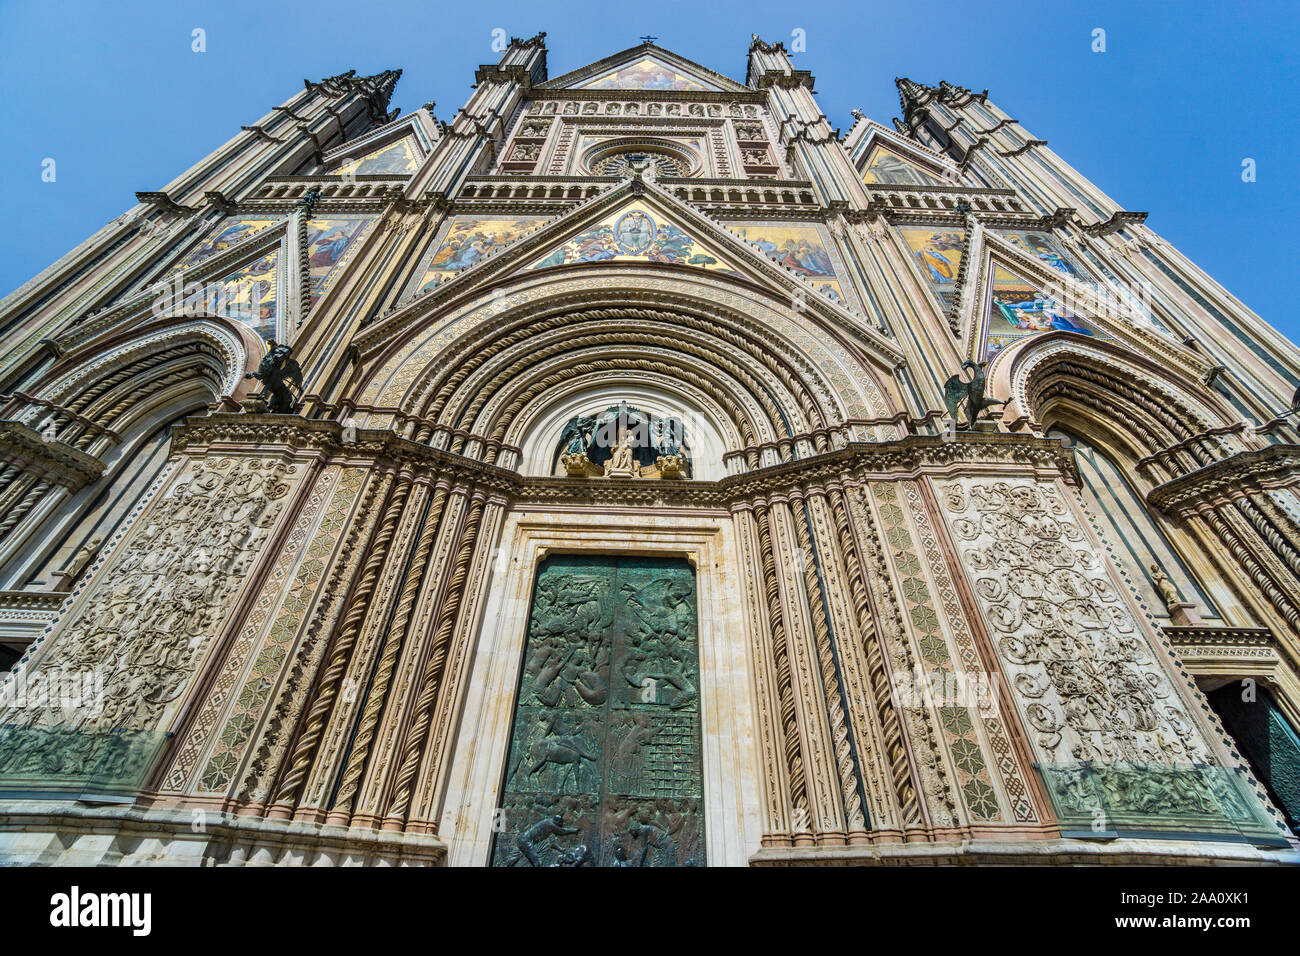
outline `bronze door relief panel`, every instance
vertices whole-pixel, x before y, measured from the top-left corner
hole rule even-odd
[[[496,866],[692,866],[705,864],[699,688],[698,617],[694,571],[684,559],[559,555],[544,560],[537,573],[491,862]]]

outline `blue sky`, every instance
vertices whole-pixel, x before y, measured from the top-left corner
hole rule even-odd
[[[364,73],[403,68],[394,103],[406,112],[431,99],[447,120],[467,98],[475,66],[498,59],[490,48],[493,28],[521,37],[547,30],[550,74],[556,76],[655,35],[660,45],[742,81],[750,33],[790,45],[792,30],[805,30],[807,49],[794,60],[816,76],[819,104],[833,125],[847,130],[854,106],[885,125],[898,113],[894,76],[990,89],[990,97],[1126,208],[1150,212],[1148,223],[1291,339],[1300,338],[1300,318],[1290,301],[1300,249],[1300,128],[1294,103],[1300,64],[1295,2],[1199,3],[938,3],[775,3],[759,0],[640,4],[588,3],[295,2],[41,3],[0,0],[0,114],[7,142],[0,155],[0,295],[15,288],[132,204],[135,190],[155,190],[313,79],[354,68]],[[206,30],[207,53],[191,52],[191,30]],[[1092,30],[1106,30],[1106,53],[1092,52]],[[43,159],[56,160],[56,182],[41,181]],[[1241,181],[1244,158],[1256,160],[1256,182]]]

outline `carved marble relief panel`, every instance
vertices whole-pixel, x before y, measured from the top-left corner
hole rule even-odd
[[[496,866],[680,866],[705,864],[699,693],[698,615],[694,571],[681,559],[553,556],[541,565],[536,580],[492,860]]]
[[[5,735],[0,776],[10,780],[48,778],[55,784],[77,780],[139,785],[212,644],[227,621],[229,610],[279,519],[299,468],[284,462],[226,457],[192,462],[135,525],[85,597],[53,633],[28,670],[27,680],[58,674],[88,674],[92,691],[74,705],[30,706],[30,701],[9,702],[0,716]]]
[[[1026,478],[1003,480],[973,477],[939,483],[943,510],[996,653],[1035,752],[1057,815],[1066,829],[1102,822],[1103,829],[1261,832],[1267,825],[1260,805],[1235,770],[1219,767],[1202,728],[1155,655],[1162,652],[1123,600],[1112,575],[1055,485]]]
[[[1054,486],[1025,479],[1008,481],[969,478],[940,485],[947,517],[993,637],[994,646],[1025,713],[1038,752],[1049,763],[1069,761],[1203,763],[1213,760],[1184,704],[1153,657],[1152,649],[1091,544]]]

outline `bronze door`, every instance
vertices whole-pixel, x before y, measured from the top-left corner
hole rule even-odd
[[[546,559],[537,572],[492,856],[495,866],[689,866],[705,864],[699,693],[698,617],[694,571],[684,559],[605,557],[559,555]]]

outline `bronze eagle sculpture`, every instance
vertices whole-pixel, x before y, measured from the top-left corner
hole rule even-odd
[[[968,422],[964,427],[968,429],[973,428],[978,417],[987,408],[1007,404],[1003,401],[985,398],[985,375],[983,365],[967,359],[962,364],[962,371],[954,375],[946,382],[944,392],[946,406],[951,417],[958,427],[962,427],[960,420],[960,409],[963,404],[967,407]],[[962,374],[968,368],[974,371],[969,381],[963,379]]]

